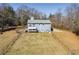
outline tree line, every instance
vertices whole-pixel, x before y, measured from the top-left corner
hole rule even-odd
[[[59,9],[55,14],[50,14],[49,17],[47,18],[46,15],[41,12],[40,12],[34,8],[31,8],[23,4],[21,5],[15,10],[14,9],[10,4],[9,4],[4,3],[0,4],[0,29],[1,31],[5,30],[3,29],[7,27],[18,26],[26,26],[28,18],[29,20],[32,15],[35,19],[41,19],[39,20],[46,19],[50,18],[49,19],[51,20],[52,27],[54,27],[62,29],[66,29],[71,31],[77,34],[79,34],[79,4],[75,4],[74,2],[74,4],[70,4],[69,6],[65,8],[64,12],[61,11],[63,10]]]
[[[61,9],[59,10],[54,14],[50,14],[49,18],[50,18],[52,23],[52,27],[60,28],[61,29],[66,29],[71,31],[77,34],[79,34],[79,4],[73,3],[75,4],[70,4],[69,6],[65,8],[64,12],[61,11]],[[65,14],[65,15],[62,14],[66,13]]]
[[[14,9],[11,5],[6,3],[2,3],[1,5],[0,3],[0,31],[2,29],[3,32],[4,28],[8,27],[17,26],[26,26],[28,18],[29,20],[32,15],[35,19],[46,19],[46,15],[41,12],[37,11],[35,8],[31,8],[23,4],[21,5],[15,10]]]

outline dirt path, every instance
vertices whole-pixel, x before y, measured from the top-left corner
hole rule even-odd
[[[14,38],[13,37],[13,41],[10,42],[9,46],[7,46],[7,50],[3,53],[5,55],[8,51],[9,53],[9,51],[15,43],[19,38],[20,37],[22,33],[20,31],[17,36]]]
[[[62,30],[54,28],[54,31],[52,32],[64,32]]]
[[[16,38],[18,34],[13,30],[12,31],[8,31],[3,33],[4,34],[0,34],[0,54],[5,54],[8,49],[15,40],[14,38]]]
[[[2,34],[0,34],[0,54],[6,54],[9,50],[14,44],[18,38],[19,38],[22,32],[21,29],[15,29],[17,30],[13,30],[7,31]]]

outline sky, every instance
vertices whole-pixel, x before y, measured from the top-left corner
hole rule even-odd
[[[19,7],[24,4],[25,5],[26,5],[31,8],[34,8],[40,12],[44,13],[45,14],[48,16],[51,14],[49,13],[53,14],[57,12],[56,11],[60,10],[65,13],[65,11],[64,11],[66,7],[68,7],[69,4],[67,3],[13,3],[11,4],[10,4],[14,9],[15,10]]]

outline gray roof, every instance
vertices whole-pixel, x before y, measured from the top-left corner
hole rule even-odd
[[[50,20],[28,20],[28,23],[51,23]]]

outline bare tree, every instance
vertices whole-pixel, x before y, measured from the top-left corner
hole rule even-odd
[[[69,26],[70,30],[72,30],[73,32],[77,32],[75,31],[79,32],[79,5],[77,4],[71,4],[67,9],[67,22]]]

